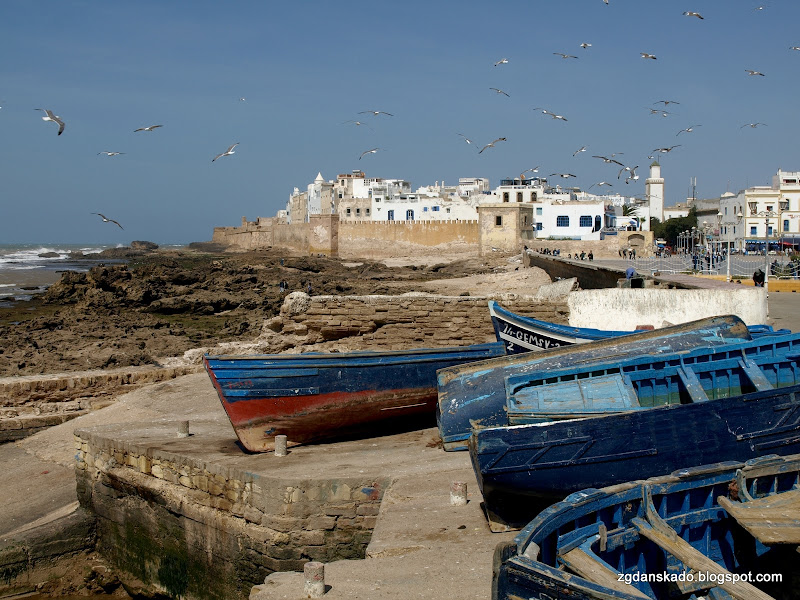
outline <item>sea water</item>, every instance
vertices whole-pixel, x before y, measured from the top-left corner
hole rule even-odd
[[[0,306],[7,306],[11,301],[29,300],[36,294],[41,293],[50,285],[58,281],[62,272],[67,270],[84,272],[101,262],[119,262],[99,258],[100,251],[115,246],[109,245],[65,244],[0,244]],[[97,261],[90,258],[75,259],[73,253],[88,255],[98,254]]]

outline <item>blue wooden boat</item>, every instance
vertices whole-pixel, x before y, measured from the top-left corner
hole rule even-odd
[[[204,365],[241,443],[248,451],[257,452],[274,449],[274,435],[286,434],[290,445],[330,439],[355,434],[380,422],[399,422],[426,428],[432,422],[437,398],[436,371],[441,368],[504,355],[503,345],[495,342],[469,346],[401,351],[225,356],[204,356]]]
[[[575,327],[552,323],[516,314],[501,307],[491,299],[488,304],[492,322],[497,340],[505,344],[507,354],[512,354],[546,349],[583,343],[628,335],[645,330],[615,331]]]
[[[785,457],[765,456],[742,463],[732,461],[678,470],[666,476],[599,489],[591,488],[576,492],[537,515],[511,543],[500,543],[495,552],[491,598],[499,600],[568,598],[572,600],[719,600],[723,599],[758,600],[798,597],[797,545],[800,541],[800,454]],[[743,580],[749,573],[753,580],[768,577],[771,582]]]
[[[506,354],[513,354],[544,350],[551,348],[591,342],[604,339],[639,333],[647,330],[639,329],[628,331],[618,331],[576,327],[552,323],[516,314],[502,307],[494,301],[489,301],[489,309],[497,341],[506,344]],[[753,325],[748,327],[752,338],[771,335],[784,335],[792,332],[787,329],[774,330],[770,325]]]
[[[603,416],[475,430],[470,440],[470,454],[487,509],[504,521],[519,521],[531,499],[559,499],[585,487],[599,487],[666,474],[676,469],[727,460],[745,461],[767,453],[784,455],[800,452],[800,355],[777,357],[772,363],[743,358],[724,361],[608,374],[598,372],[596,379],[601,385],[615,379],[631,403],[620,412]],[[536,387],[555,386],[567,395],[580,395],[579,387],[596,380],[586,371],[587,377]],[[517,392],[524,396],[536,386]],[[617,392],[607,385],[605,391]]]
[[[707,394],[714,398],[732,396],[759,389],[751,380],[760,383],[766,379],[762,389],[785,387],[799,383],[797,359],[800,355],[800,334],[790,334],[785,336],[760,337],[755,340],[718,347],[702,347],[673,355],[632,357],[609,363],[509,376],[506,380],[507,412],[509,425],[588,417],[671,404],[679,404],[693,401],[682,393],[682,382],[686,382],[686,390],[695,391],[691,384],[700,384],[703,389],[697,391],[697,395]]]
[[[525,353],[466,364],[441,370],[438,374],[439,393],[437,419],[445,450],[465,450],[473,428],[508,425],[505,382],[508,376],[575,368],[581,365],[591,365],[616,362],[629,358],[644,355],[659,356],[676,354],[704,346],[719,346],[751,340],[747,326],[736,315],[709,318],[652,331],[647,331],[631,336],[622,336],[574,346],[559,347],[536,353]]]

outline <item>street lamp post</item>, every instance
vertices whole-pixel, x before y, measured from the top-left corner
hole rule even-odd
[[[779,215],[773,211],[769,210],[757,212],[758,202],[752,201],[748,203],[751,217],[764,217],[765,221],[765,245],[764,252],[765,258],[764,281],[764,287],[768,300],[769,280],[769,234],[770,218],[776,217]],[[766,315],[769,316],[768,302],[767,301]]]
[[[736,225],[740,224],[743,218],[743,214],[740,208],[739,213],[735,215],[736,220],[732,222],[726,222],[727,251],[727,272],[726,277],[728,282],[732,281],[731,274],[731,238],[729,233],[727,230],[727,226],[732,224]],[[721,211],[718,215],[718,218],[721,222],[722,216]]]

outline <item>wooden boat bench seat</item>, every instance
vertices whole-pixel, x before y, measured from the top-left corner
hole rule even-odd
[[[583,578],[591,582],[642,600],[652,600],[648,596],[630,584],[619,580],[619,573],[588,549],[584,544],[558,556],[566,568]]]
[[[653,511],[648,511],[648,521],[636,516],[631,522],[643,537],[648,539],[664,550],[668,552],[683,563],[686,568],[698,572],[709,572],[721,577],[732,575],[727,570],[712,559],[702,553],[681,537]],[[770,596],[746,581],[724,581],[717,585],[734,598],[738,600],[775,600]]]
[[[764,544],[789,544],[800,545],[800,489],[794,489],[788,491],[742,502],[734,501],[722,496],[717,499],[719,505],[747,531],[754,537]]]

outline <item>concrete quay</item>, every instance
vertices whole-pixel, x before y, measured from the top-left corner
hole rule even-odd
[[[0,593],[36,588],[36,570],[47,558],[40,549],[45,544],[33,535],[44,527],[56,534],[60,525],[82,513],[77,496],[97,514],[98,549],[114,564],[128,560],[104,541],[126,529],[116,519],[133,523],[162,523],[154,513],[140,511],[135,502],[143,500],[185,520],[169,525],[173,536],[206,553],[207,569],[224,562],[237,568],[231,573],[257,579],[233,597],[247,597],[252,585],[262,583],[267,572],[242,567],[237,557],[213,555],[257,541],[285,552],[267,565],[301,569],[307,559],[326,562],[327,598],[408,597],[431,598],[486,598],[490,592],[492,554],[496,543],[512,538],[513,534],[492,534],[480,508],[480,494],[466,453],[449,453],[429,445],[437,437],[435,428],[368,439],[292,448],[286,458],[267,454],[250,455],[241,450],[205,372],[138,389],[119,398],[115,404],[0,449],[0,456],[14,466],[0,485],[0,559],[14,555],[24,566]],[[252,592],[258,599],[303,597],[303,574],[297,572],[274,574]],[[350,544],[347,535],[363,540],[359,559],[325,560],[335,547]],[[215,496],[193,486],[201,469],[218,477],[221,495]],[[465,506],[450,506],[450,486],[453,481],[467,482],[470,502]],[[153,555],[141,562],[154,565],[150,571],[134,573],[138,578],[165,573]],[[190,421],[190,438],[176,436],[181,420]],[[201,596],[189,587],[183,597],[224,597],[222,587],[213,595]],[[244,480],[239,496],[224,486]],[[302,498],[287,503],[287,488]],[[373,512],[368,504],[369,493],[379,500]],[[244,496],[247,481],[259,492]],[[141,551],[130,538],[125,547]],[[80,540],[75,539],[73,552],[81,552]],[[362,502],[354,500],[371,486]],[[224,542],[232,531],[235,544]],[[175,480],[163,474],[173,468]],[[327,516],[313,507],[322,504]],[[254,547],[247,554],[255,563]],[[80,482],[76,493],[75,474]]]

